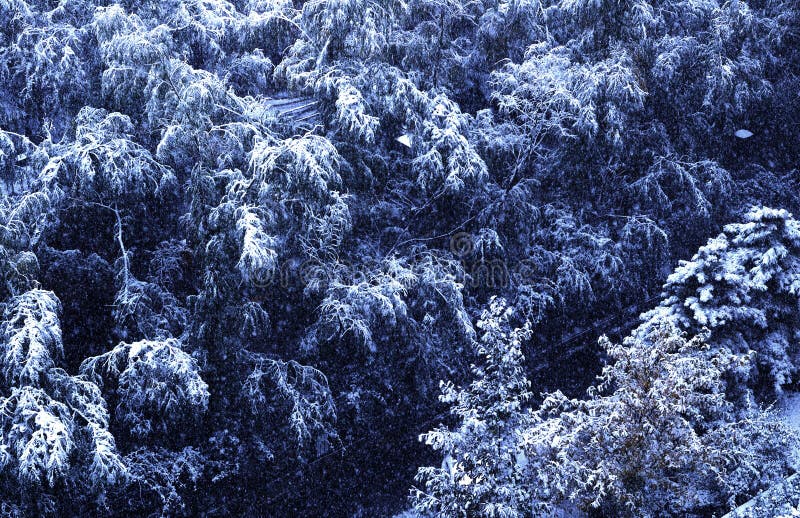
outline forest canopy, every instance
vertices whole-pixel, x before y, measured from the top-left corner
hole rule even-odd
[[[775,411],[800,389],[800,104],[800,9],[793,0],[176,0],[109,3],[103,0],[0,0],[0,516],[710,516],[723,514],[791,475],[797,467],[798,435]]]

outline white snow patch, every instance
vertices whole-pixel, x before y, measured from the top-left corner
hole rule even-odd
[[[412,146],[411,134],[404,134],[396,138],[397,142],[404,145],[409,148],[413,147]]]

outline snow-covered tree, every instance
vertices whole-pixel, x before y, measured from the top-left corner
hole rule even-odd
[[[664,287],[664,299],[660,306],[644,315],[641,328],[645,333],[652,324],[667,319],[682,329],[693,333],[707,327],[711,332],[709,342],[714,348],[744,357],[753,354],[752,369],[739,369],[733,391],[739,390],[743,384],[757,390],[761,395],[780,394],[784,387],[794,383],[800,366],[797,347],[800,336],[797,313],[800,302],[800,225],[787,210],[754,207],[744,216],[744,222],[727,225],[721,234],[699,249],[690,261],[683,261],[668,279]]]
[[[538,411],[541,420],[525,431],[525,451],[531,460],[530,485],[547,487],[549,502],[558,505],[573,504],[584,510],[600,509],[605,513],[638,516],[684,515],[734,507],[738,496],[749,493],[781,478],[788,468],[786,456],[798,439],[775,417],[752,406],[740,411],[726,398],[725,374],[747,360],[725,351],[712,351],[703,334],[687,340],[671,322],[665,321],[651,327],[646,334],[627,338],[620,346],[603,339],[601,343],[611,362],[604,368],[597,386],[590,388],[588,400],[572,400],[559,393],[548,395]]]
[[[183,426],[195,424],[207,408],[209,394],[207,385],[200,376],[196,361],[183,351],[176,340],[169,339],[161,342],[143,341],[127,344],[121,344],[105,354],[85,360],[81,366],[81,373],[93,381],[108,395],[109,402],[116,403],[115,415],[117,429],[135,436],[175,433]]]
[[[472,368],[475,379],[468,387],[458,389],[451,383],[443,383],[441,401],[451,405],[451,412],[460,422],[453,430],[442,427],[424,434],[419,438],[443,455],[441,467],[421,467],[416,476],[419,486],[412,491],[412,500],[416,511],[423,515],[440,516],[478,516],[501,517],[529,516],[536,507],[533,497],[537,489],[525,485],[524,478],[527,464],[522,432],[533,419],[526,404],[531,397],[529,383],[523,374],[521,344],[530,337],[530,328],[511,329],[510,321],[513,311],[503,299],[493,299],[477,325],[482,334],[476,351],[482,362]]]
[[[397,511],[420,460],[435,453],[415,437],[438,410],[436,384],[442,378],[464,428],[438,435],[482,450],[481,468],[452,450],[455,472],[427,470],[418,496],[430,514],[445,512],[426,496],[436,493],[471,513],[532,513],[555,498],[546,484],[521,486],[537,462],[490,450],[520,444],[523,429],[557,421],[526,409],[526,375],[535,389],[581,393],[600,369],[605,352],[595,346],[598,333],[624,334],[626,321],[651,299],[678,257],[689,255],[747,205],[765,205],[798,211],[798,79],[800,20],[796,4],[785,0],[322,0],[188,0],[184,1],[0,0],[0,303],[5,316],[0,374],[0,515],[192,515],[197,514],[388,515]],[[766,211],[708,246],[669,281],[666,302],[634,336],[639,341],[656,322],[667,320],[693,336],[710,327],[709,345],[697,361],[740,357],[724,375],[726,396],[747,416],[749,387],[762,397],[794,387],[796,370],[794,222],[781,211]],[[512,384],[521,412],[512,412],[488,393]],[[465,417],[488,411],[483,427]],[[486,335],[476,351],[475,321]],[[468,384],[470,363],[478,364],[474,386]]]
[[[548,394],[535,412],[523,403],[529,398],[528,384],[521,369],[520,341],[525,331],[503,332],[497,317],[504,311],[494,302],[495,319],[484,318],[481,353],[486,355],[487,367],[474,369],[477,379],[466,389],[456,390],[448,385],[444,397],[460,420],[455,429],[439,428],[422,437],[445,456],[441,468],[420,468],[417,479],[425,485],[411,492],[415,510],[426,516],[535,516],[575,508],[588,512],[629,516],[656,516],[706,513],[735,506],[737,499],[779,479],[788,471],[788,454],[798,439],[775,415],[752,406],[742,409],[726,398],[725,374],[748,360],[731,353],[711,349],[704,334],[687,340],[669,320],[650,327],[647,332],[627,338],[621,346],[602,338],[601,343],[610,360],[586,399],[569,399],[560,392]]]
[[[82,376],[71,376],[60,367],[63,359],[62,335],[58,314],[61,304],[51,291],[30,290],[12,299],[5,309],[3,317],[0,363],[2,370],[0,426],[0,470],[4,475],[4,499],[10,503],[17,501],[29,513],[65,512],[82,501],[100,503],[107,488],[123,482],[128,476],[127,468],[117,449],[114,438],[109,431],[109,417],[106,404],[96,384]],[[54,488],[68,488],[83,492],[70,503],[59,501],[50,494]]]

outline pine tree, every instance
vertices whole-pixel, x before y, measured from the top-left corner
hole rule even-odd
[[[493,299],[477,326],[483,332],[476,350],[482,362],[472,368],[474,380],[469,386],[459,389],[448,383],[442,383],[441,401],[451,405],[450,412],[460,421],[454,429],[438,428],[419,436],[421,440],[443,455],[442,467],[421,467],[415,477],[421,486],[412,490],[412,501],[417,512],[427,516],[486,516],[497,517],[530,516],[535,506],[536,489],[527,485],[524,479],[527,465],[522,433],[534,418],[525,406],[531,396],[529,384],[523,372],[521,343],[530,337],[530,328],[510,329],[513,311],[503,299]]]
[[[722,233],[699,249],[690,261],[683,261],[667,280],[661,305],[643,316],[642,330],[646,332],[651,325],[666,319],[692,334],[706,327],[711,331],[709,342],[714,348],[743,357],[754,354],[751,369],[737,369],[737,375],[730,390],[734,393],[748,386],[764,397],[778,395],[795,381],[798,368],[797,338],[800,334],[796,321],[797,301],[800,294],[800,225],[786,210],[754,207],[744,217],[744,222],[727,225]]]

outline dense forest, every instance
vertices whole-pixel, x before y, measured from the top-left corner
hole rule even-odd
[[[800,5],[791,0],[281,0],[0,0],[0,516],[390,516],[415,517],[720,516],[792,475],[798,467],[799,435],[775,410],[800,388]],[[759,508],[758,515],[800,516],[800,489],[781,506]]]

